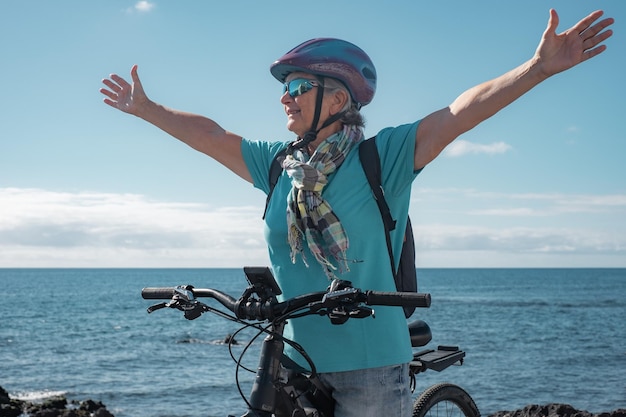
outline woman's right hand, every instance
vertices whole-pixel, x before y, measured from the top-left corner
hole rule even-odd
[[[129,114],[138,115],[141,109],[149,100],[145,93],[138,75],[136,64],[131,69],[132,84],[130,84],[123,78],[115,74],[111,74],[109,78],[101,80],[109,88],[101,88],[99,91],[107,97],[103,101],[110,106]]]

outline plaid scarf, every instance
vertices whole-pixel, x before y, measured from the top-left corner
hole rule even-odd
[[[297,253],[301,256],[304,264],[308,267],[303,250],[303,240],[305,240],[311,252],[322,267],[329,279],[335,278],[333,271],[338,268],[329,260],[332,256],[342,272],[348,270],[346,254],[349,244],[348,238],[339,220],[328,203],[320,196],[328,181],[327,177],[339,167],[352,147],[362,139],[363,133],[358,126],[344,126],[343,130],[331,136],[321,143],[307,162],[308,154],[298,150],[287,156],[283,163],[283,167],[292,180],[293,187],[288,197],[287,217],[288,231],[288,239],[291,249],[291,259],[295,264]]]

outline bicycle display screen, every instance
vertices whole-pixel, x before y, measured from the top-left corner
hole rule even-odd
[[[244,267],[244,272],[248,281],[252,285],[262,285],[269,288],[276,295],[283,294],[275,279],[269,267]]]

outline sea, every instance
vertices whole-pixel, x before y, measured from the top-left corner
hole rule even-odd
[[[242,415],[246,410],[240,392],[247,397],[254,375],[244,369],[255,369],[260,341],[255,330],[248,328],[236,334],[241,325],[210,313],[190,322],[178,310],[164,309],[148,314],[146,308],[155,302],[141,299],[142,287],[189,284],[199,287],[220,289],[237,297],[246,287],[245,275],[238,269],[0,269],[0,385],[14,398],[38,401],[58,394],[77,401],[91,399],[103,402],[116,417],[196,417]],[[626,407],[626,269],[419,269],[418,276],[420,290],[433,296],[430,309],[418,309],[411,318],[427,321],[434,335],[427,349],[442,345],[456,345],[468,353],[462,366],[454,366],[441,372],[429,371],[417,377],[417,392],[439,381],[458,384],[471,394],[484,417],[497,411],[518,409],[530,404],[564,403],[596,414]],[[232,334],[239,343],[230,347],[223,340]],[[241,360],[242,366],[238,368],[233,359]]]

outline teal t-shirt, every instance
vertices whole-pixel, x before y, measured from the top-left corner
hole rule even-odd
[[[313,360],[319,372],[336,372],[385,366],[409,362],[412,355],[406,320],[402,308],[375,306],[375,318],[351,319],[342,325],[332,325],[327,317],[311,316],[290,320],[285,329],[285,336],[301,345]],[[341,222],[349,239],[348,259],[349,271],[336,275],[340,278],[351,281],[355,287],[365,290],[396,291],[391,271],[381,215],[360,163],[357,147],[354,147],[338,170],[329,176],[329,181],[322,194]],[[284,170],[275,187],[265,218],[265,233],[272,269],[283,294],[281,299],[326,289],[330,282],[305,244],[305,256],[309,265],[305,265],[299,257],[292,264],[287,236],[286,212],[288,195],[292,182]],[[393,216],[398,222],[392,234],[392,244],[397,262],[402,245],[410,197],[411,184],[417,174],[414,170],[415,133],[419,122],[383,129],[378,133],[376,141],[381,161],[383,189]],[[278,142],[258,142],[244,139],[242,143],[242,155],[256,186],[267,194],[269,190],[269,168],[274,157],[286,144]],[[288,345],[285,352],[303,367],[307,363]]]

